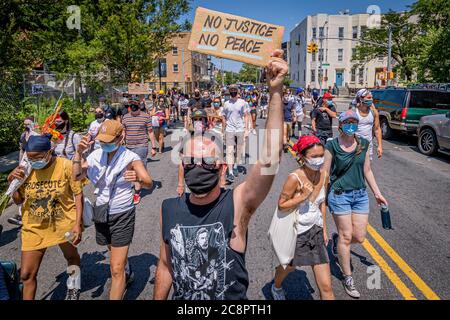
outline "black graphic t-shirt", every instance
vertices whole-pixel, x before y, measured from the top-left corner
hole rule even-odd
[[[165,200],[162,205],[162,229],[164,242],[170,247],[171,264],[173,272],[174,300],[245,300],[248,286],[248,275],[245,265],[245,254],[237,252],[230,248],[230,241],[234,226],[233,190],[222,190],[218,199],[209,205],[199,206],[192,204],[189,200],[189,194],[177,198]]]
[[[332,119],[325,110],[324,112],[323,112],[318,109],[321,107],[318,107],[312,110],[311,117],[312,119],[316,119],[316,127],[318,130],[327,131],[332,131]],[[330,106],[329,109],[334,112],[336,112],[336,110],[335,106]]]

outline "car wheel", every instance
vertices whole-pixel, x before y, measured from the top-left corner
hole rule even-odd
[[[436,153],[438,149],[438,145],[436,136],[433,130],[428,128],[421,131],[419,136],[418,143],[418,147],[421,153],[425,155],[430,156]]]
[[[384,117],[380,119],[380,125],[382,133],[382,138],[386,140],[392,138],[393,134],[393,130],[391,129],[388,121],[387,118]]]

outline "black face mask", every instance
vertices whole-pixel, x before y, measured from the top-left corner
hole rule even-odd
[[[198,98],[199,96],[200,98],[200,93],[199,92],[195,92],[194,95],[194,96]]]
[[[66,125],[65,121],[64,123],[59,123],[61,124],[56,125],[55,129],[58,131],[60,131],[64,130],[64,129]]]
[[[100,119],[104,118],[104,114],[102,113],[96,113],[95,115],[95,119],[99,120]]]
[[[192,169],[185,169],[185,181],[188,187],[193,193],[197,195],[201,195],[206,194],[210,192],[218,185],[219,181],[219,169],[208,170],[200,166],[197,166]]]
[[[134,112],[138,111],[139,110],[139,106],[135,105],[132,105],[131,107],[131,111]]]
[[[236,92],[230,92],[230,96],[233,98],[235,98],[236,97],[238,93]]]

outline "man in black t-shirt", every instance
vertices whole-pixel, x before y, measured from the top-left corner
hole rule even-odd
[[[315,108],[311,113],[312,131],[321,141],[325,145],[328,139],[333,137],[332,126],[332,119],[337,117],[336,109],[333,100],[333,96],[328,92],[323,95],[322,101],[322,105]]]
[[[246,294],[249,282],[248,275],[245,265],[245,256],[247,245],[247,231],[250,220],[269,192],[279,164],[282,145],[283,116],[282,97],[283,82],[288,72],[287,63],[282,59],[283,51],[277,50],[269,63],[267,76],[271,94],[269,116],[266,122],[266,138],[260,158],[253,166],[245,182],[230,190],[221,189],[219,182],[226,172],[226,165],[218,155],[222,153],[222,146],[215,143],[212,138],[201,134],[195,135],[182,146],[183,150],[182,168],[186,184],[192,193],[164,201],[161,210],[161,234],[160,257],[156,273],[154,296],[156,300],[167,299],[173,284],[173,299],[182,299],[242,300],[247,298]]]
[[[201,96],[200,90],[197,88],[196,88],[192,97],[189,102],[189,107],[192,113],[193,111],[200,109],[204,109],[205,107],[204,101],[202,97]]]

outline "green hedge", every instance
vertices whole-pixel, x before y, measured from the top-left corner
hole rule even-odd
[[[17,105],[0,97],[0,155],[4,155],[19,149],[19,140],[23,130],[22,124],[24,119],[29,116],[34,116],[37,123],[42,125],[47,117],[52,114],[56,103],[56,99],[43,99],[37,103],[35,98],[25,98],[22,102]],[[86,131],[90,123],[94,120],[94,116],[92,112],[92,104],[89,102],[82,104],[70,98],[64,98],[62,101],[62,109],[68,113],[71,119],[72,129],[77,132],[81,132]]]

